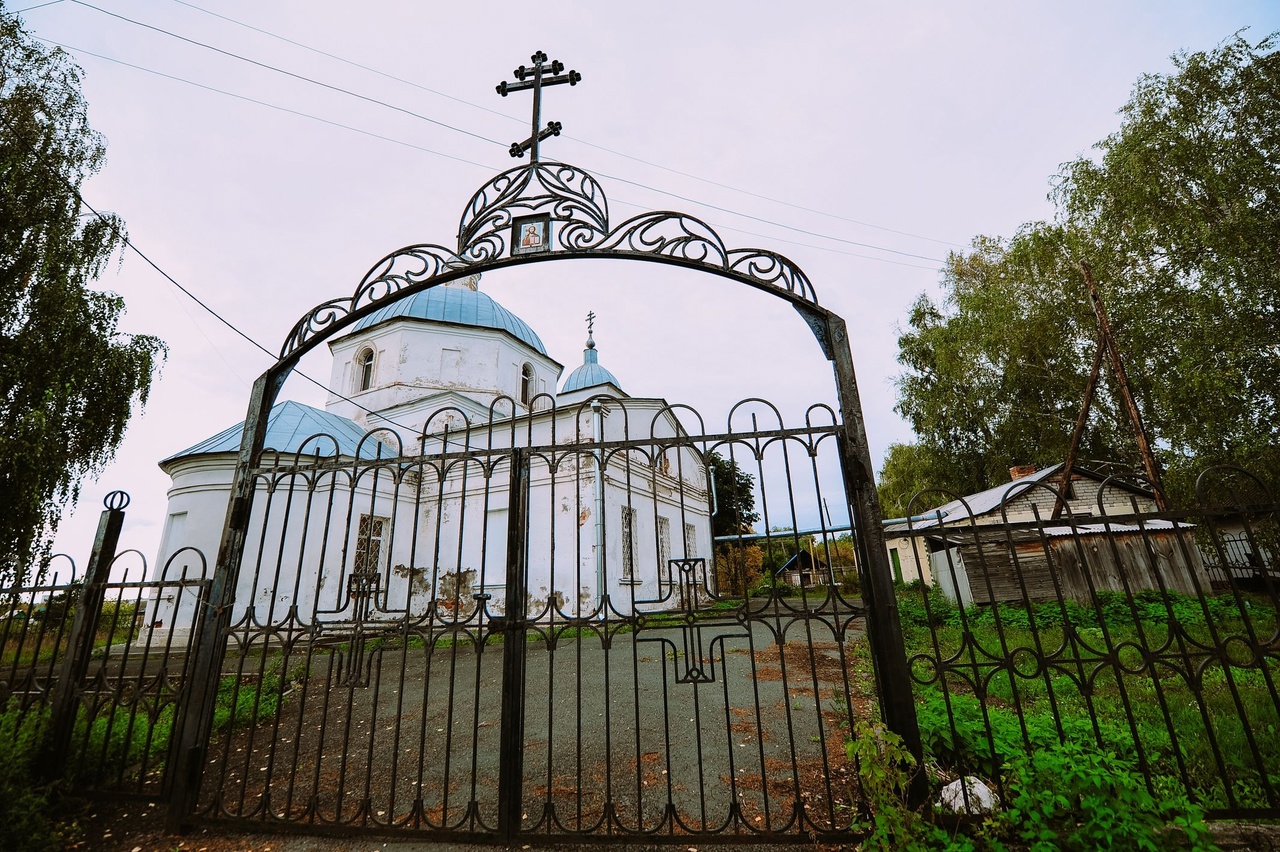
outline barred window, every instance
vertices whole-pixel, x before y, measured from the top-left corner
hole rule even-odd
[[[361,515],[358,530],[352,570],[356,573],[373,573],[378,571],[382,564],[382,546],[385,533],[389,526],[389,519],[368,515]]]
[[[626,581],[634,578],[634,559],[635,549],[634,540],[636,511],[632,508],[623,506],[621,512],[622,577]]]
[[[692,523],[684,523],[684,538],[685,558],[690,559],[697,558],[697,548],[696,543],[697,539],[696,526]]]
[[[658,541],[658,576],[665,581],[668,576],[669,564],[671,557],[671,526],[670,519],[659,515],[657,519]]]

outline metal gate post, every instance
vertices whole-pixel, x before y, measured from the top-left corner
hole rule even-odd
[[[234,606],[240,566],[246,541],[254,493],[254,479],[251,469],[262,451],[271,407],[289,372],[277,365],[258,378],[252,390],[219,551],[205,606],[193,626],[196,637],[189,653],[194,655],[185,703],[176,714],[177,728],[170,757],[174,770],[166,827],[172,834],[185,830],[185,822],[195,808],[205,762],[204,755],[211,733],[216,699],[226,647],[226,633]]]
[[[882,514],[873,476],[873,467],[846,329],[843,319],[828,313],[826,320],[827,335],[834,368],[843,424],[839,446],[843,477],[853,513],[864,598],[868,611],[868,633],[882,718],[889,729],[898,734],[922,767],[922,745],[891,571],[883,535]],[[911,796],[917,803],[927,796],[926,780],[922,772],[917,772],[912,781]]]
[[[524,722],[527,616],[526,595],[527,526],[529,471],[529,452],[515,447],[511,460],[512,468],[509,487],[506,574],[506,597],[503,626],[503,657],[498,794],[499,833],[506,839],[514,838],[522,825]]]
[[[86,674],[105,596],[105,586],[115,557],[129,496],[124,491],[112,491],[105,499],[93,547],[86,570],[82,596],[76,607],[66,653],[53,694],[49,748],[49,758],[43,770],[50,779],[62,777],[66,770],[76,717],[78,689]]]

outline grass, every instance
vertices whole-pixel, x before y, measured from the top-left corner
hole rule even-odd
[[[1045,604],[975,608],[962,613],[938,593],[915,587],[900,590],[900,612],[909,658],[915,657],[916,690],[922,734],[928,754],[947,772],[997,778],[1015,756],[1065,742],[1087,746],[1134,762],[1155,792],[1182,791],[1209,808],[1267,807],[1280,793],[1280,716],[1274,690],[1280,689],[1280,676],[1266,656],[1254,659],[1248,642],[1225,637],[1273,636],[1277,626],[1276,610],[1266,598],[1199,598],[1143,592],[1131,597],[1102,593],[1096,606]],[[935,678],[939,660],[945,661],[943,678]]]

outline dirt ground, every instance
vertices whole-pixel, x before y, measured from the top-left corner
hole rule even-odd
[[[592,847],[590,843],[547,847],[522,844],[511,846],[471,844],[374,837],[318,837],[303,835],[241,833],[228,828],[198,828],[185,835],[171,835],[165,829],[163,807],[137,802],[101,802],[75,804],[75,835],[66,849],[87,852],[495,852],[499,850],[549,850],[553,852],[581,852]],[[723,852],[743,849],[741,845],[691,843],[674,845],[639,844],[623,846],[611,843],[610,848],[625,852]],[[814,846],[790,844],[749,847],[762,852],[809,850],[816,852],[840,852],[844,847],[830,845]]]

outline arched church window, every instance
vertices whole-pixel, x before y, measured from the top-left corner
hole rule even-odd
[[[357,389],[361,391],[372,388],[373,376],[374,352],[371,348],[366,348],[359,353],[356,360],[357,370]]]
[[[529,363],[525,363],[522,368],[521,377],[521,402],[527,406],[530,404],[536,392],[534,367]]]

